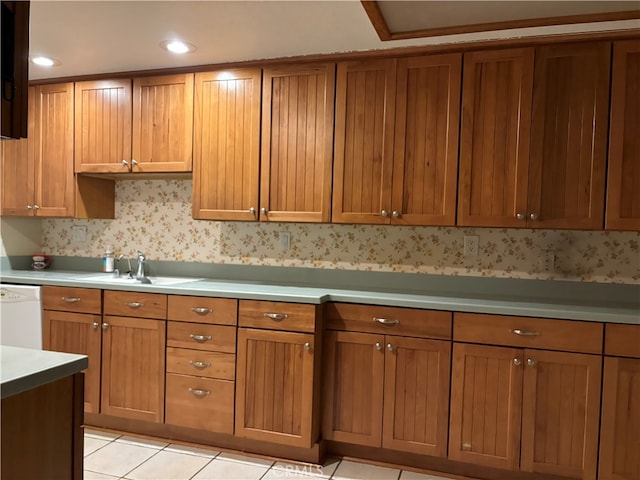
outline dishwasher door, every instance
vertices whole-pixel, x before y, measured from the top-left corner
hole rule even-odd
[[[37,286],[14,285],[0,284],[0,345],[4,345],[36,349],[42,349],[43,334],[42,329],[41,287]]]

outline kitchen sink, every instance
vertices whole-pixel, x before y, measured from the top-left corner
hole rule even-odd
[[[129,278],[125,275],[120,277],[115,277],[110,273],[97,274],[79,276],[75,279],[84,281],[108,284],[127,285],[136,285],[147,284],[133,278]],[[156,276],[150,276],[146,277],[150,282],[151,285],[157,285],[164,286],[197,281],[202,278],[184,277]]]

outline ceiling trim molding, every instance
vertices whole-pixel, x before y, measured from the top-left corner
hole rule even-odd
[[[381,41],[403,40],[430,37],[491,31],[570,24],[614,21],[640,19],[640,9],[636,10],[563,16],[547,17],[462,25],[418,30],[391,32],[380,8],[378,0],[361,0],[361,3]]]

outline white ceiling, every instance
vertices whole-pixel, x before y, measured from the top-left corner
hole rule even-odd
[[[30,64],[28,77],[32,80],[104,73],[191,66],[302,55],[357,51],[535,35],[640,28],[640,20],[554,26],[384,42],[379,39],[359,0],[327,1],[241,1],[77,1],[31,0],[30,55],[50,55],[61,63],[49,69]],[[198,46],[195,52],[180,57],[159,48],[160,42],[176,37]],[[631,1],[629,11],[638,7],[638,1]]]

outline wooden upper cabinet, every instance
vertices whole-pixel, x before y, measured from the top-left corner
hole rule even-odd
[[[259,164],[261,76],[261,69],[242,69],[199,73],[195,74],[193,196],[193,218],[213,220],[234,220],[250,221],[258,219]]]
[[[74,150],[73,146],[74,104],[74,83],[62,83],[35,87],[35,132],[34,136],[35,146],[34,158],[35,174],[35,183],[34,208],[37,216],[60,217],[71,217],[74,213],[75,191],[75,179],[73,169]]]
[[[137,78],[133,80],[133,123],[132,172],[188,172],[192,170],[193,104],[193,74],[182,74],[165,76]]]
[[[330,222],[333,147],[335,64],[326,64],[290,66],[264,69],[263,91],[261,182],[260,195],[260,221]]]
[[[528,226],[536,228],[588,229],[602,229],[604,217],[604,196],[606,169],[611,42],[599,42],[571,45],[555,45],[536,48],[531,134],[528,206]]]
[[[131,79],[121,80],[95,81],[79,82],[75,83],[75,171],[79,173],[125,173],[129,171],[128,165],[131,161],[131,137],[132,101],[131,96],[132,88]]]
[[[525,215],[527,208],[527,174],[529,163],[529,142],[533,71],[533,49],[527,48],[467,53],[464,57],[464,74],[462,92],[462,111],[460,141],[459,198],[457,224],[463,226],[483,226],[512,227],[525,226],[525,222],[518,219],[518,214]]]
[[[391,224],[424,225],[455,225],[458,163],[458,139],[460,108],[461,66],[461,54],[401,58],[397,62],[397,84],[391,215]]]
[[[353,61],[339,63],[337,69],[336,92],[336,105],[332,223],[355,223],[388,224],[391,212],[391,181],[393,169],[393,147],[396,83],[396,59]]]
[[[606,217],[605,228],[609,230],[640,230],[640,134],[640,63],[640,40],[614,42],[613,55],[611,97],[611,123],[610,130]]]

